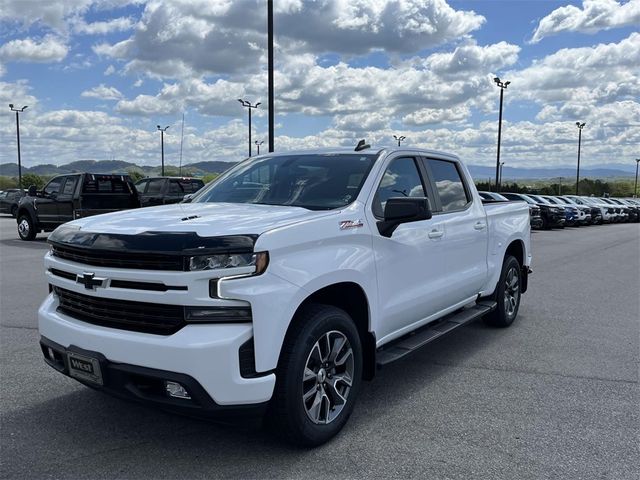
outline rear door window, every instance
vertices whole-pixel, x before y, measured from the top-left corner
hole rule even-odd
[[[471,200],[456,163],[443,160],[429,159],[428,162],[432,179],[435,185],[440,201],[442,212],[449,212],[464,209]]]
[[[183,185],[184,184],[191,185],[187,183],[189,182],[182,182],[178,180],[170,180],[169,187],[169,192],[167,193],[174,195],[184,195],[185,193],[185,189]]]
[[[71,196],[74,194],[76,186],[78,181],[78,177],[76,176],[69,176],[68,178],[67,176],[62,190],[62,194]]]
[[[162,193],[163,188],[165,180],[166,179],[150,179],[147,188],[145,192],[147,194],[158,194]]]

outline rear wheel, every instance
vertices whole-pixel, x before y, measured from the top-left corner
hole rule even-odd
[[[18,231],[20,239],[27,241],[35,239],[37,233],[32,219],[29,214],[22,214],[18,219]]]
[[[516,318],[518,313],[521,295],[521,286],[522,282],[521,275],[521,266],[517,259],[511,255],[507,255],[504,260],[499,282],[497,286],[494,298],[497,302],[497,308],[492,312],[484,317],[485,322],[490,325],[498,327],[507,327],[511,325]]]
[[[348,314],[341,309],[324,305],[310,305],[300,313],[293,328],[285,340],[276,374],[276,383],[269,420],[278,434],[294,444],[309,446],[317,446],[327,441],[337,434],[346,423],[353,409],[360,385],[362,374],[362,348],[357,329]]]

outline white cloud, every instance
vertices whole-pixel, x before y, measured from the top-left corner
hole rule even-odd
[[[4,76],[6,73],[6,68],[1,62],[0,64],[0,77]]]
[[[37,102],[37,99],[29,93],[31,90],[26,81],[20,81],[16,82],[0,82],[0,105],[6,105],[12,103],[21,108],[22,106],[27,105],[32,109]]]
[[[102,99],[103,100],[119,100],[123,98],[123,94],[114,87],[108,87],[103,84],[98,85],[100,86],[95,87],[90,90],[84,91],[81,94],[82,97]]]
[[[264,9],[251,9],[252,15],[247,15],[247,2],[195,0],[175,0],[171,2],[151,0],[146,6],[142,17],[133,35],[127,39],[115,44],[104,43],[93,47],[97,54],[128,61],[127,70],[139,71],[165,78],[183,78],[205,73],[224,73],[255,72],[264,65],[265,28]],[[363,54],[378,50],[403,54],[416,52],[457,39],[479,28],[486,19],[473,12],[452,9],[444,0],[324,0],[320,2],[289,1],[278,6],[277,13],[279,58],[292,54],[333,52],[347,56]]]
[[[114,66],[112,65],[110,65],[105,69],[104,74],[106,76],[112,75],[116,70]]]
[[[95,35],[103,35],[114,32],[126,31],[132,29],[134,25],[134,23],[132,19],[128,17],[119,17],[106,21],[102,21],[87,23],[83,20],[77,22],[74,28],[75,32],[82,34]]]
[[[11,40],[0,47],[0,58],[6,61],[12,61],[35,62],[39,63],[60,62],[67,56],[68,48],[60,38],[49,35],[40,40],[31,38],[19,39]]]
[[[601,44],[591,47],[561,49],[524,69],[510,74],[507,79],[512,81],[512,89],[517,89],[519,97],[545,104],[552,102],[601,103],[640,97],[640,33],[634,33],[617,43]]]
[[[583,0],[582,9],[572,5],[563,6],[553,11],[548,15],[541,19],[531,39],[531,43],[536,43],[544,38],[564,32],[580,32],[593,33],[618,27],[631,26],[640,24],[640,0],[630,0],[625,3],[618,2],[614,0]]]

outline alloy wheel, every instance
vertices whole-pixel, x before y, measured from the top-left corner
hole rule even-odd
[[[353,383],[354,367],[354,357],[352,348],[348,339],[341,331],[333,330],[322,335],[315,343],[310,352],[305,365],[302,381],[302,400],[307,415],[314,424],[329,424],[339,416],[346,404]]]
[[[512,317],[514,315],[518,305],[520,295],[519,284],[519,277],[517,269],[515,267],[511,267],[508,271],[505,279],[504,300],[504,304],[505,312],[508,317]]]

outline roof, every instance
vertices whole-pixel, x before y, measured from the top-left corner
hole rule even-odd
[[[355,151],[355,147],[335,147],[285,151],[281,152],[267,153],[260,155],[261,157],[268,156],[279,156],[292,155],[315,154],[325,155],[334,154],[344,154],[361,155],[366,154],[379,155],[383,153],[390,154],[396,153],[417,154],[432,157],[439,157],[454,160],[459,160],[459,157],[453,154],[436,150],[407,147],[403,146],[399,147],[395,146],[373,146],[363,150]]]

